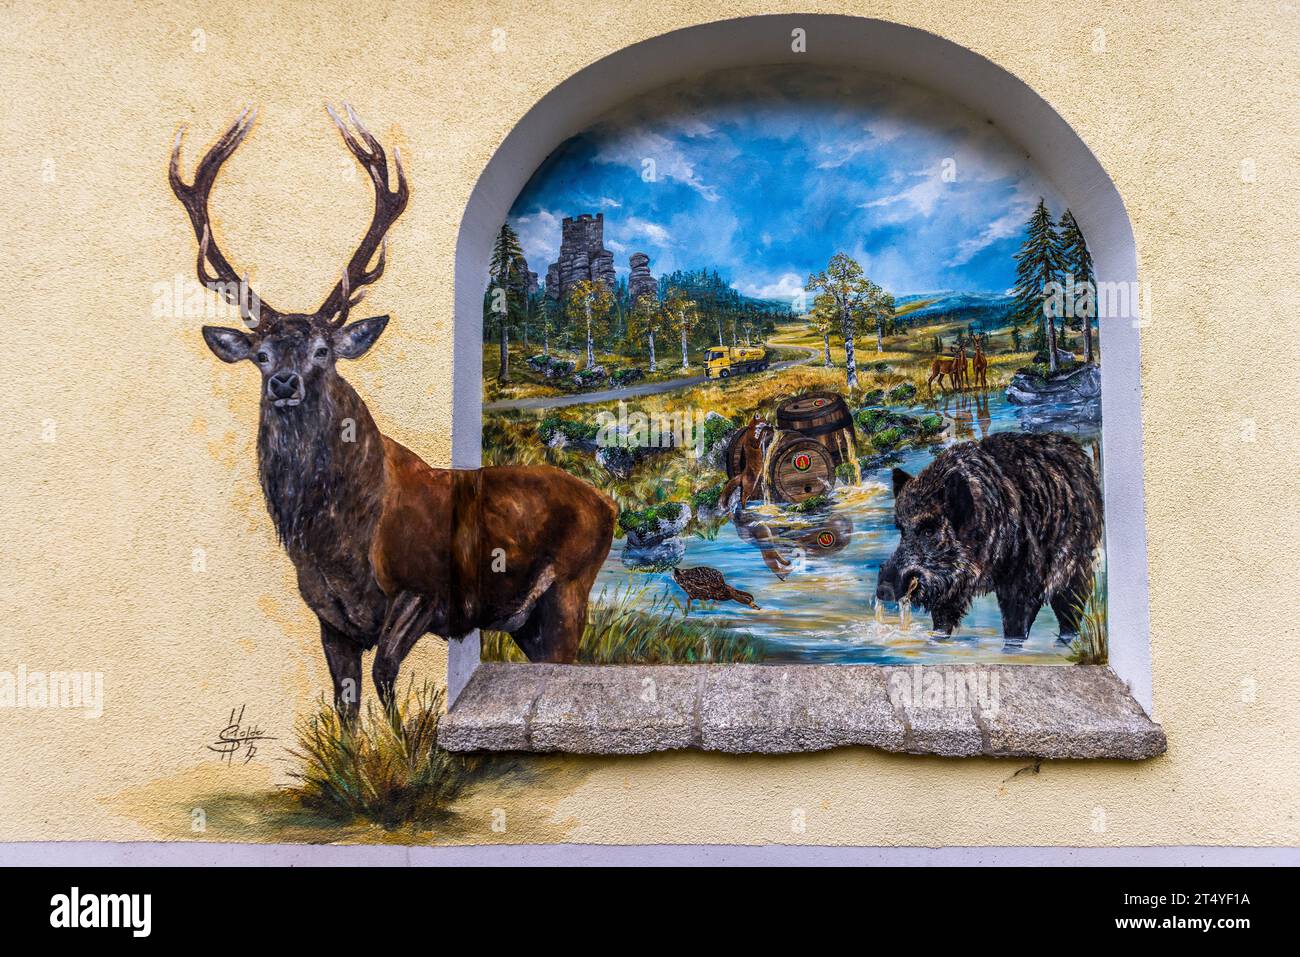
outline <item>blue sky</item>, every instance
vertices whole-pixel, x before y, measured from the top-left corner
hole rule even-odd
[[[605,242],[623,276],[631,253],[646,252],[655,276],[681,268],[714,267],[746,295],[787,300],[837,251],[846,251],[862,262],[868,276],[896,295],[935,291],[1004,292],[1014,283],[1013,255],[1023,237],[1023,224],[1041,195],[1058,216],[1063,207],[1057,195],[1018,149],[985,120],[918,87],[867,74],[841,74],[799,67],[771,67],[721,73],[634,99],[557,148],[529,180],[510,213],[531,268],[543,276],[558,254],[561,219],[584,212],[605,213]],[[653,160],[653,181],[642,176]]]

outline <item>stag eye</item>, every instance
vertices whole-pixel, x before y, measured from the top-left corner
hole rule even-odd
[[[314,357],[318,359],[325,359],[328,355],[328,348],[323,346],[316,349]]]
[[[270,360],[270,355],[265,351],[259,351],[256,356],[256,359],[259,364],[267,364]]]

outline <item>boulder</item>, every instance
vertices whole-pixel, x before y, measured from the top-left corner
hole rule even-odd
[[[1021,371],[1014,376],[1006,391],[1008,400],[1018,405],[1055,404],[1078,404],[1099,400],[1101,393],[1101,372],[1097,365],[1084,365],[1074,371],[1048,379],[1036,374]]]

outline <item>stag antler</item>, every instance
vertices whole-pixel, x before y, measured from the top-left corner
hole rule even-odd
[[[338,328],[346,322],[350,307],[360,301],[365,293],[359,288],[375,282],[382,274],[385,266],[386,244],[385,234],[404,209],[410,195],[399,152],[394,148],[394,161],[397,178],[396,190],[390,190],[387,157],[381,144],[362,123],[350,105],[345,103],[343,108],[356,132],[352,131],[328,103],[325,108],[349,149],[370,175],[375,188],[375,211],[367,233],[344,270],[341,279],[316,313]],[[373,268],[366,269],[377,250],[380,255]]]
[[[174,192],[186,209],[199,242],[197,265],[198,278],[203,285],[219,293],[230,303],[237,305],[246,324],[254,327],[263,319],[271,319],[281,315],[260,300],[248,285],[246,274],[241,278],[213,240],[207,205],[209,194],[216,176],[222,165],[244,139],[253,123],[257,113],[246,108],[231,126],[200,161],[195,171],[193,184],[187,185],[180,176],[180,156],[184,127],[177,131],[169,168],[169,181]],[[208,262],[216,269],[216,276],[209,275],[207,269]]]

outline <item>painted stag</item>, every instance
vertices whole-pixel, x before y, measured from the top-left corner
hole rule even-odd
[[[262,375],[257,457],[260,481],[274,529],[296,568],[299,592],[319,619],[321,641],[333,683],[336,709],[350,722],[358,711],[363,651],[376,649],[371,676],[383,704],[392,707],[398,669],[416,641],[426,633],[457,639],[477,628],[507,631],[532,661],[573,662],[584,627],[590,588],[612,542],[616,510],[613,501],[574,477],[547,466],[453,470],[432,468],[411,451],[380,432],[361,397],[337,371],[336,361],[358,359],[371,348],[389,323],[383,314],[348,323],[350,312],[385,269],[386,233],[407,205],[409,189],[398,152],[394,151],[395,184],[382,145],[347,107],[348,122],[326,107],[348,149],[366,170],[374,187],[375,211],[364,237],[321,306],[311,313],[278,312],[252,293],[218,246],[209,221],[208,196],[220,168],[247,135],[256,116],[245,111],[200,161],[189,185],[180,173],[181,130],[177,135],[170,165],[170,185],[189,215],[199,245],[197,268],[200,281],[238,308],[247,329],[204,326],[202,336],[213,353],[228,364],[249,360]]]

